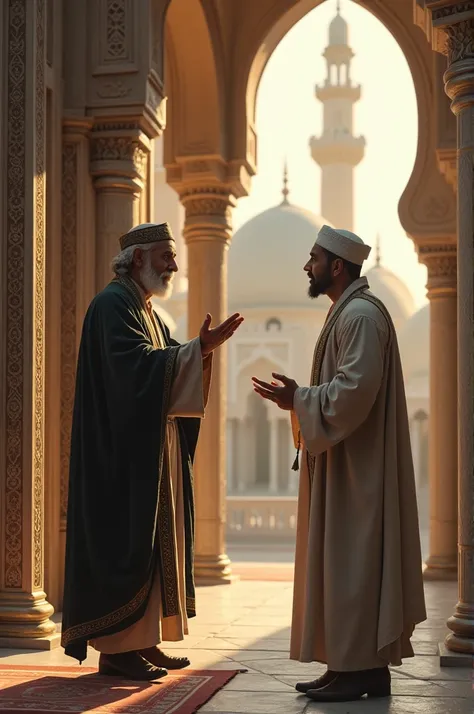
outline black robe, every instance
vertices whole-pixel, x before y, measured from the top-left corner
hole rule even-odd
[[[82,662],[86,657],[88,640],[122,631],[145,615],[156,567],[160,574],[164,617],[179,614],[179,602],[174,541],[174,532],[165,449],[167,412],[179,344],[170,339],[168,330],[155,314],[167,345],[166,349],[158,349],[155,327],[133,282],[125,277],[112,282],[93,299],[85,318],[79,352],[71,443],[62,639],[66,653]],[[178,418],[181,450],[185,530],[186,606],[188,618],[195,615],[195,596],[193,572],[194,511],[192,465],[200,424],[199,418]]]

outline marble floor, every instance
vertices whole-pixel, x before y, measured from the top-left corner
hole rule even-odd
[[[239,675],[200,710],[200,714],[337,714],[474,714],[473,669],[440,668],[437,653],[437,645],[446,633],[445,620],[451,613],[457,594],[456,583],[427,583],[426,591],[429,620],[417,628],[414,638],[415,658],[392,670],[393,696],[386,700],[373,700],[342,704],[319,705],[296,693],[293,686],[297,681],[312,678],[324,669],[320,666],[299,664],[288,659],[289,632],[292,592],[291,582],[263,582],[252,580],[242,580],[231,585],[198,589],[198,617],[190,623],[190,634],[185,643],[169,644],[168,650],[190,652],[193,668],[246,669],[247,673]],[[50,652],[28,652],[16,650],[0,650],[0,662],[61,665],[74,663],[59,648]],[[86,664],[92,666],[97,660],[97,654],[91,650]]]

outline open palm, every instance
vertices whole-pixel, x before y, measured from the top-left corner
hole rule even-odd
[[[219,325],[211,329],[212,317],[208,312],[204,321],[199,334],[201,344],[201,348],[203,356],[210,354],[214,350],[230,338],[238,328],[244,319],[238,312],[232,315]]]

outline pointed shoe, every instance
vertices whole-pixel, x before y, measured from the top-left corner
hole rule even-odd
[[[110,655],[101,654],[99,660],[99,674],[106,676],[110,676],[139,681],[152,681],[160,679],[168,674],[166,669],[155,666],[143,658],[136,652],[129,652]]]
[[[140,655],[146,660],[155,666],[169,670],[179,670],[190,666],[190,660],[186,657],[179,657],[168,655],[163,652],[157,646],[156,648],[140,651]]]
[[[312,681],[308,682],[300,682],[295,685],[295,689],[299,692],[305,694],[309,691],[319,689],[329,684],[337,675],[337,673],[331,670],[327,670],[322,676]]]
[[[346,672],[338,673],[336,677],[328,684],[324,687],[317,689],[310,690],[305,694],[314,701],[321,702],[343,702],[359,700],[365,695],[369,698],[378,698],[389,697],[391,694],[391,682],[389,668],[382,668],[374,670],[367,670],[360,672]]]

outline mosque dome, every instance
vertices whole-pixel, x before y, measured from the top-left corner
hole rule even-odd
[[[429,372],[430,318],[430,308],[429,303],[414,314],[405,324],[399,333],[398,339],[404,374],[406,380],[428,376]]]
[[[338,6],[338,10],[337,14],[331,22],[329,26],[329,45],[348,45],[348,24],[341,15]]]
[[[233,308],[275,306],[287,307],[296,306],[309,307],[307,292],[308,283],[303,269],[322,225],[329,222],[310,211],[289,203],[286,176],[282,203],[259,214],[242,226],[234,235],[229,253],[228,284],[229,303]]]
[[[377,235],[376,254],[376,264],[364,274],[369,283],[370,289],[386,306],[391,316],[397,330],[412,316],[415,311],[415,305],[413,297],[410,291],[404,282],[390,270],[386,268],[381,264],[380,250],[380,237]]]

